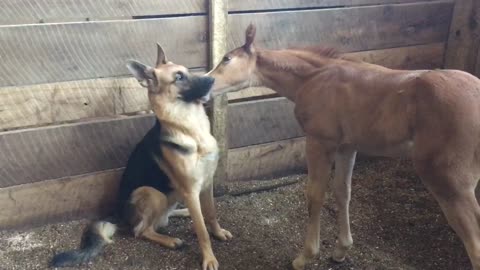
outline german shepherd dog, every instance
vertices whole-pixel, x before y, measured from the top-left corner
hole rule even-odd
[[[165,247],[174,249],[183,245],[182,240],[157,233],[157,229],[167,225],[170,216],[191,216],[203,257],[202,270],[217,270],[219,265],[213,253],[207,228],[219,240],[230,240],[232,236],[230,232],[221,228],[217,220],[213,194],[213,177],[217,164],[217,143],[210,131],[210,124],[203,105],[210,97],[210,90],[215,80],[208,76],[198,76],[190,74],[187,68],[168,61],[162,48],[158,45],[157,63],[155,69],[135,61],[130,61],[126,66],[143,87],[147,88],[149,100],[157,119],[155,125],[136,146],[129,159],[120,184],[115,216],[118,221],[128,224],[136,237],[141,237],[155,242]],[[105,245],[112,242],[112,238],[116,230],[116,225],[107,221],[99,221],[90,225],[84,234],[81,249],[58,254],[53,258],[52,266],[57,267],[76,265],[90,261],[100,253]],[[180,200],[186,205],[187,209],[174,209]]]

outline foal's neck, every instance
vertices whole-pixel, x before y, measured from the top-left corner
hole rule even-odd
[[[257,53],[256,75],[259,81],[258,84],[265,86],[274,90],[280,95],[285,97],[294,102],[296,98],[297,92],[306,81],[319,69],[329,64],[332,61],[326,57],[318,56],[311,53],[298,50],[262,50]]]

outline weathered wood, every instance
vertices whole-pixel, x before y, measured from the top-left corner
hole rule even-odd
[[[284,98],[274,98],[270,99],[250,101],[232,104],[228,107],[229,113],[228,125],[229,145],[230,148],[234,148],[292,138],[303,136],[303,132],[297,122],[293,113],[294,104]]]
[[[382,50],[366,51],[345,54],[350,58],[360,59],[366,62],[377,64],[387,67],[397,69],[430,69],[441,68],[443,64],[443,57],[445,49],[445,43],[432,43],[434,44],[420,45],[408,47],[386,49]]]
[[[23,227],[28,227],[65,220],[89,217],[98,217],[109,213],[112,210],[123,168],[113,170],[103,171],[67,178],[50,180],[4,188],[0,188],[0,230]],[[283,175],[294,172],[304,172],[306,168],[304,153],[304,138],[299,138],[292,140],[281,141],[229,150],[229,156],[228,168],[231,174],[229,181],[255,179],[259,179]]]
[[[46,84],[20,87],[9,87],[0,89],[0,130],[29,126],[55,123],[59,121],[69,121],[92,117],[103,117],[118,114],[134,113],[151,109],[150,107],[145,89],[141,87],[134,78],[106,78],[98,79]],[[413,69],[432,69],[441,67],[444,53],[444,43],[435,43],[425,45],[359,52],[347,54],[353,57],[392,68]],[[229,93],[228,97],[231,102],[246,99],[259,98],[274,94],[272,90],[265,88],[251,88],[243,91]],[[205,73],[203,69],[194,71],[194,73]]]
[[[66,177],[99,171],[117,168],[124,166],[130,153],[135,145],[153,125],[154,115],[142,115],[112,119],[95,120],[78,123],[9,131],[0,134],[0,187],[4,187]],[[230,115],[228,126],[228,139],[231,143],[231,147],[238,147],[297,137],[302,135],[297,127],[291,110],[292,106],[284,99],[278,99],[254,102],[238,103],[229,105]],[[238,135],[243,133],[244,137]]]
[[[117,168],[124,166],[130,153],[133,148],[153,125],[153,116],[136,116],[123,119],[105,120],[38,128],[4,132],[0,134],[0,187],[4,187],[53,179]]]
[[[36,183],[21,185],[5,188],[0,188],[0,226],[0,230],[23,227],[30,227],[43,224],[83,217],[97,217],[107,214],[112,208],[116,195],[119,182],[123,169],[101,172],[69,178],[44,181]]]
[[[260,1],[256,0],[229,0],[229,11],[250,11],[267,10],[288,9],[311,8],[338,7],[360,6],[367,5],[396,4],[401,3],[407,3],[418,2],[418,0],[264,0]],[[422,0],[423,2],[434,1],[436,0]]]
[[[229,150],[229,164],[228,168],[229,174],[229,181],[248,180],[266,178],[300,172],[306,172],[305,151],[305,137],[285,140],[233,149]]]
[[[433,2],[396,5],[375,6],[317,10],[275,12],[257,14],[253,13],[243,14],[236,14],[229,16],[230,31],[229,48],[241,46],[244,42],[244,31],[251,21],[257,25],[257,35],[256,42],[258,46],[269,48],[284,48],[292,46],[305,46],[317,44],[334,47],[346,52],[389,48],[441,42],[446,42],[453,4],[449,2],[441,2]]]
[[[213,98],[210,116],[212,135],[216,138],[219,150],[219,159],[214,178],[214,182],[217,187],[228,178],[227,163],[228,165],[228,145],[227,128],[226,130],[228,115],[228,98],[226,94]],[[213,68],[221,59],[226,52],[227,52],[226,43],[228,31],[228,23],[227,19],[228,15],[227,0],[209,0],[209,18],[210,48],[210,68]]]
[[[480,2],[477,0],[457,0],[454,8],[445,58],[445,67],[447,68],[458,69],[473,73],[475,72],[477,56],[479,54],[480,46]]]
[[[207,60],[206,16],[189,16],[187,17],[152,19],[58,24],[44,24],[34,25],[8,26],[0,27],[0,54],[2,58],[0,65],[0,87],[96,78],[129,75],[124,63],[129,59],[135,59],[153,65],[156,51],[155,43],[158,42],[163,45],[170,58],[188,67],[206,67]]]
[[[147,0],[104,0],[100,1],[96,0],[6,0],[0,2],[0,25],[11,24],[20,24],[46,22],[54,22],[96,20],[115,18],[130,18],[134,16],[141,16],[181,14],[204,13],[206,12],[205,0],[181,0],[169,1]]]

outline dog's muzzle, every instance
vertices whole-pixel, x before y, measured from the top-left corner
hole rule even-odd
[[[191,79],[191,86],[189,90],[184,91],[182,94],[184,101],[189,102],[199,101],[205,103],[209,101],[211,97],[210,91],[213,85],[215,80],[213,77],[205,76],[198,76]]]

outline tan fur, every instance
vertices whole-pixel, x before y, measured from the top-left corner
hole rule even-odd
[[[439,203],[450,224],[462,240],[475,270],[480,270],[480,210],[474,191],[480,176],[480,80],[464,72],[453,70],[424,70],[412,71],[394,70],[376,65],[345,59],[328,50],[323,49],[263,50],[256,48],[245,49],[246,45],[226,54],[232,56],[231,61],[219,64],[209,75],[216,79],[213,91],[220,93],[242,89],[247,85],[262,85],[273,89],[296,104],[295,114],[307,137],[306,150],[309,178],[306,189],[306,194],[309,216],[304,250],[293,262],[294,269],[303,269],[306,263],[319,253],[320,237],[320,211],[323,205],[332,163],[337,164],[333,188],[339,211],[338,216],[339,235],[332,259],[342,262],[353,243],[349,221],[350,182],[357,151],[379,156],[406,156],[411,158],[423,182]],[[246,34],[249,44],[252,39],[251,27]]]
[[[231,233],[221,228],[217,220],[213,194],[213,177],[218,161],[218,150],[216,141],[210,131],[210,123],[202,103],[198,102],[187,103],[179,100],[178,96],[180,91],[175,83],[175,74],[180,71],[185,74],[189,74],[188,68],[166,61],[163,51],[159,46],[159,59],[154,70],[155,79],[149,80],[141,84],[148,87],[148,95],[153,111],[161,124],[162,132],[168,133],[168,141],[191,150],[189,153],[182,153],[167,146],[161,146],[162,158],[157,160],[158,165],[168,176],[173,186],[174,192],[167,196],[151,187],[142,187],[135,190],[131,196],[130,202],[133,208],[133,213],[130,217],[130,222],[134,228],[135,235],[153,241],[170,248],[177,248],[183,243],[180,239],[162,235],[156,232],[157,228],[167,225],[169,216],[191,216],[203,257],[202,270],[218,270],[218,262],[213,253],[207,227],[216,238],[223,240],[232,239]],[[176,205],[180,200],[187,206],[188,210],[174,210]]]

